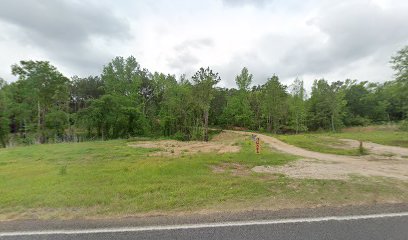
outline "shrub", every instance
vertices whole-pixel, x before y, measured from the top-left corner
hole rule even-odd
[[[365,155],[368,154],[367,149],[366,150],[363,146],[363,142],[361,140],[359,143],[358,153],[361,155]]]
[[[408,131],[408,120],[403,120],[400,125],[399,128],[401,131]]]
[[[62,176],[67,174],[67,166],[65,165],[63,166],[61,166],[59,170],[59,175],[61,175]]]

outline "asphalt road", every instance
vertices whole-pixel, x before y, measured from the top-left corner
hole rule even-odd
[[[77,239],[81,240],[88,239],[94,240],[105,239],[215,239],[232,239],[236,240],[247,239],[300,239],[304,240],[311,239],[357,239],[361,240],[386,239],[395,239],[408,240],[408,212],[403,213],[381,214],[309,218],[279,219],[269,220],[213,223],[203,224],[174,225],[116,228],[105,228],[70,230],[66,230],[21,232],[0,232],[0,239],[55,239],[59,240],[72,239]]]

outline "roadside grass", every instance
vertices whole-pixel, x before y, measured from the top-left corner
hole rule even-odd
[[[246,138],[237,141],[241,148],[240,153],[182,155],[177,157],[155,157],[147,155],[157,149],[134,148],[127,146],[127,141],[123,140],[60,144],[37,145],[4,149],[0,149],[0,219],[45,218],[104,217],[115,216],[125,216],[143,214],[161,214],[184,211],[236,209],[263,207],[267,208],[294,207],[306,205],[349,204],[381,200],[408,201],[408,183],[396,181],[356,177],[349,181],[333,180],[294,179],[281,175],[251,173],[235,175],[228,171],[217,173],[213,172],[212,167],[230,163],[239,164],[248,170],[255,165],[280,165],[296,160],[296,157],[271,151],[264,145],[260,154],[256,154],[253,142]]]

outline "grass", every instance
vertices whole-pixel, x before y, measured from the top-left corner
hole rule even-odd
[[[343,142],[342,142],[336,138],[326,134],[316,134],[306,133],[308,134],[288,135],[274,135],[279,139],[289,144],[313,151],[324,153],[334,154],[341,155],[349,155],[353,156],[364,155],[367,153],[358,148],[352,148],[345,146]]]
[[[361,141],[368,141],[380,144],[393,146],[406,147],[408,148],[408,132],[394,130],[388,129],[390,130],[364,130],[364,128],[357,128],[352,131],[337,133],[333,134],[334,137],[339,138],[344,138],[353,139]]]
[[[366,149],[359,147],[351,148],[344,144],[340,139],[353,139],[359,141],[367,141],[385,145],[405,147],[408,147],[408,132],[401,131],[395,126],[381,125],[377,126],[360,127],[346,128],[343,132],[335,133],[328,132],[324,133],[309,133],[294,135],[276,135],[276,137],[283,141],[293,145],[313,151],[327,153],[342,155],[363,155],[367,154]]]
[[[125,140],[89,142],[70,144],[54,144],[0,149],[0,219],[93,217],[118,216],[159,212],[164,213],[210,209],[225,209],[232,206],[244,207],[271,206],[333,204],[353,203],[357,201],[366,202],[381,198],[408,201],[408,183],[389,184],[385,181],[378,181],[372,178],[356,178],[352,181],[300,179],[292,179],[284,176],[253,173],[236,176],[229,172],[213,173],[211,166],[232,163],[242,164],[247,169],[257,165],[281,165],[297,159],[293,156],[273,152],[264,147],[261,154],[254,153],[254,143],[247,138],[236,143],[242,147],[241,153],[183,155],[178,157],[149,157],[148,154],[157,150],[128,147]]]

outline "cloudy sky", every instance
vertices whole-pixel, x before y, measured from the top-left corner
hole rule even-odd
[[[16,79],[10,73],[10,66],[23,59],[48,60],[67,76],[99,75],[103,66],[115,56],[135,56],[141,65],[151,71],[157,71],[179,75],[183,73],[190,75],[201,66],[208,66],[220,73],[222,80],[219,86],[234,87],[234,76],[246,65],[253,74],[255,84],[266,82],[266,77],[277,74],[285,84],[289,84],[297,76],[303,79],[309,87],[314,79],[323,77],[329,80],[343,80],[347,78],[380,82],[392,79],[392,73],[389,62],[391,55],[408,43],[408,1],[404,0],[249,0],[158,0],[152,1],[76,0],[0,0],[0,77],[10,81]]]

